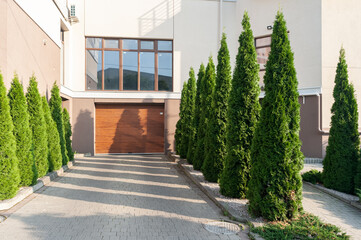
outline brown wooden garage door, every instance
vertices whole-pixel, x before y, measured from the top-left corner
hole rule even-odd
[[[95,141],[96,147],[96,153],[159,153],[164,152],[164,117],[163,113],[164,109],[163,105],[135,105],[102,104],[96,104],[96,137]]]

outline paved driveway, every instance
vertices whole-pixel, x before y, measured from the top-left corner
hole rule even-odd
[[[153,239],[157,240],[168,239],[240,239],[235,235],[218,235],[208,232],[203,228],[202,223],[222,218],[218,209],[205,201],[197,189],[190,187],[190,183],[181,175],[177,171],[171,163],[164,160],[164,156],[149,155],[145,156],[138,155],[122,156],[111,155],[82,158],[78,160],[76,166],[56,181],[34,194],[26,201],[15,208],[14,212],[7,220],[0,224],[0,239],[108,239]]]

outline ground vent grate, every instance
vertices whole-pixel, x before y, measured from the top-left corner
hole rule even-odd
[[[207,231],[218,234],[223,234],[227,235],[236,234],[240,231],[240,227],[236,224],[228,222],[222,221],[213,221],[215,222],[210,222],[203,224],[204,227]]]

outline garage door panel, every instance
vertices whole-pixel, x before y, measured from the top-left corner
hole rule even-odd
[[[96,153],[141,153],[164,152],[164,117],[162,113],[164,109],[163,105],[122,105],[100,104],[96,106]]]

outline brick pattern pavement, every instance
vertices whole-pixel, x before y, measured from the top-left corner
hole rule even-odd
[[[0,224],[0,239],[53,239],[146,239],[156,240],[171,239],[199,240],[240,239],[238,235],[218,235],[208,232],[203,228],[202,223],[222,218],[220,212],[213,206],[206,202],[199,192],[190,186],[188,181],[176,171],[172,163],[165,161],[163,156],[120,155],[120,156],[111,155],[82,158],[78,160],[76,166],[57,180],[33,195],[32,199],[15,211],[7,220]]]

